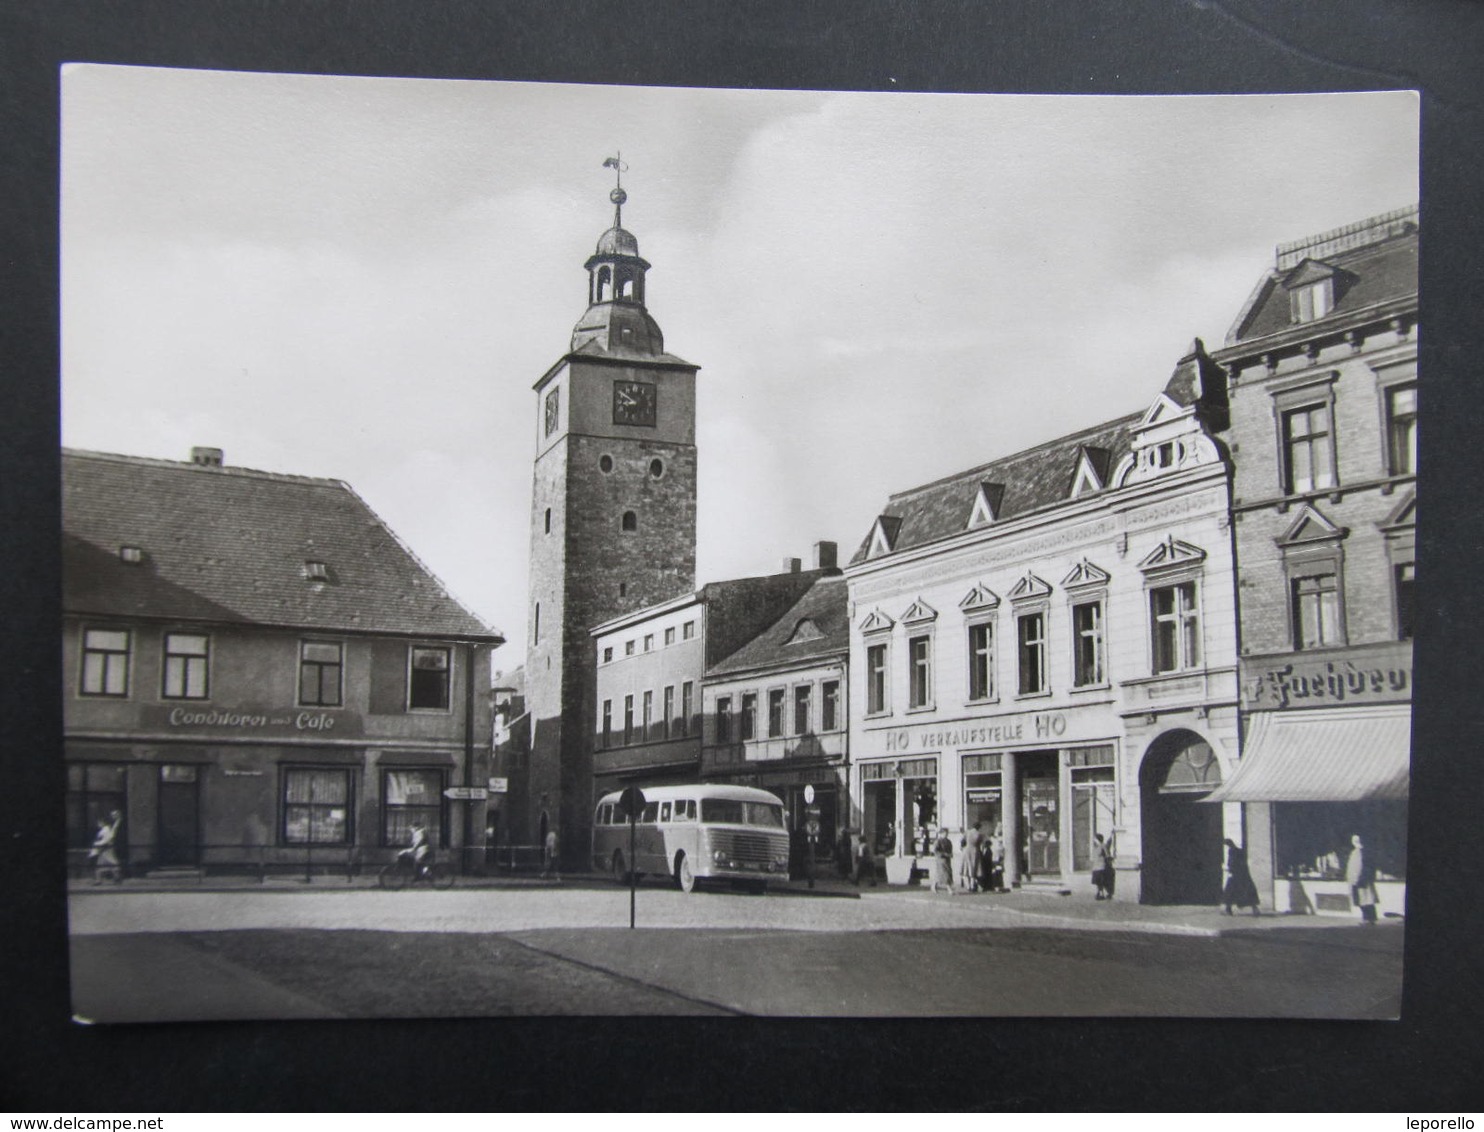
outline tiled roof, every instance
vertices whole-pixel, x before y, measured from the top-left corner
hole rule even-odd
[[[99,615],[161,617],[501,641],[502,636],[463,607],[350,487],[340,481],[91,452],[63,450],[63,566],[64,610]],[[306,562],[324,562],[327,577],[320,583],[306,577]],[[139,547],[143,561],[131,564],[119,557],[123,546]]]
[[[788,609],[768,628],[708,670],[709,676],[775,665],[791,664],[842,654],[848,651],[849,639],[847,588],[843,577],[837,574],[820,577],[802,598]],[[806,620],[820,634],[795,633]]]
[[[1142,414],[1133,414],[1040,445],[890,497],[881,515],[900,519],[893,547],[894,553],[956,535],[966,529],[981,482],[1001,483],[1004,488],[995,517],[998,523],[1067,502],[1082,448],[1106,450],[1106,467],[1116,469],[1130,449],[1131,430]],[[871,545],[869,534],[852,557],[852,564],[864,561]]]
[[[1332,250],[1334,244],[1317,243],[1311,250],[1314,254],[1289,263],[1304,250],[1298,243],[1280,249],[1281,267],[1275,267],[1262,279],[1227,338],[1228,347],[1292,329],[1296,325],[1292,318],[1289,293],[1283,284],[1292,275],[1313,274],[1315,267],[1332,269],[1336,279],[1336,299],[1331,312],[1311,325],[1342,319],[1349,314],[1377,304],[1414,297],[1417,293],[1419,240],[1415,225],[1401,221],[1378,228],[1374,242]],[[1347,242],[1356,242],[1365,234],[1361,231]]]
[[[810,570],[721,581],[705,584],[698,593],[707,606],[706,625],[705,664],[709,667],[737,650],[773,623],[808,591],[820,577],[837,571]]]

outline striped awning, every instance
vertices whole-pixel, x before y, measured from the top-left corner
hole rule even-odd
[[[1243,754],[1231,777],[1202,801],[1211,802],[1347,802],[1371,800],[1406,800],[1409,786],[1411,713],[1409,705],[1401,704],[1326,711],[1258,712],[1251,716]]]

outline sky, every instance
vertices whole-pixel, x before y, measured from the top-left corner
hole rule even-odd
[[[743,91],[230,73],[75,64],[64,68],[62,87],[62,436],[66,446],[180,460],[197,444],[223,448],[228,465],[347,480],[462,602],[508,637],[494,664],[505,671],[524,660],[529,516],[538,378],[565,353],[586,301],[585,260],[612,219],[610,154],[626,162],[624,221],[648,261],[647,304],[672,352],[698,365],[698,582],[772,572],[826,538],[850,556],[891,494],[1149,405],[1195,336],[1215,350],[1273,258],[1275,245],[1418,201],[1418,103],[1411,93],[1129,97]]]

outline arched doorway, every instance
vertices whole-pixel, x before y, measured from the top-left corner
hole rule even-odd
[[[1220,901],[1222,889],[1222,806],[1199,803],[1221,780],[1220,766],[1209,744],[1193,731],[1175,730],[1158,737],[1145,754],[1140,771],[1142,857],[1141,902],[1152,904],[1214,904]]]

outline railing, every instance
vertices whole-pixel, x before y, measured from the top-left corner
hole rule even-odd
[[[264,884],[271,876],[311,883],[315,878],[340,880],[349,885],[362,876],[374,877],[378,870],[395,859],[402,847],[367,846],[281,845],[252,846],[200,843],[174,847],[171,860],[160,860],[153,847],[138,847],[132,854],[127,847],[116,847],[118,877],[137,879],[164,875],[193,876],[200,882],[207,877],[248,877]],[[497,846],[448,847],[435,850],[435,859],[450,862],[464,876],[509,876],[540,873],[544,865],[543,846],[502,844]],[[87,847],[66,849],[68,877],[74,879],[93,878],[97,867]]]

